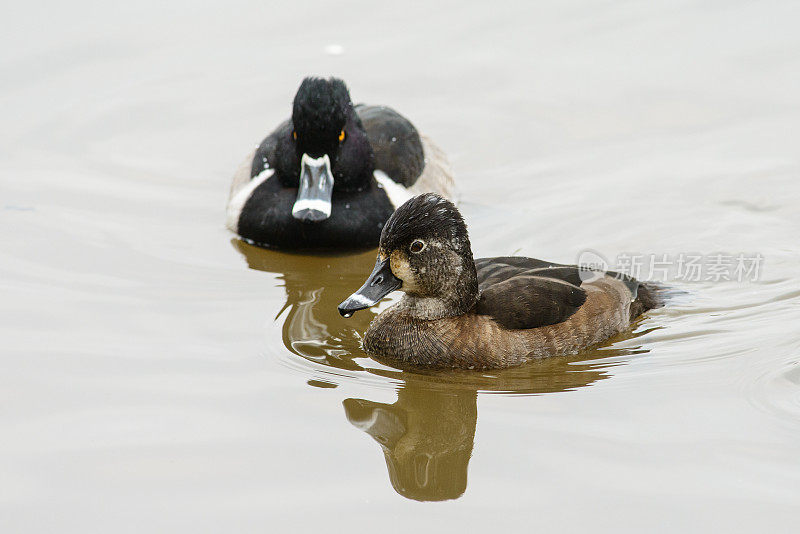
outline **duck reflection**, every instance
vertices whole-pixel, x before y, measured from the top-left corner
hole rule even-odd
[[[584,361],[574,357],[563,357],[544,360],[523,366],[489,374],[456,371],[425,374],[374,370],[370,371],[402,381],[394,404],[374,402],[366,399],[350,398],[343,401],[346,417],[351,424],[369,434],[380,446],[384,453],[390,481],[396,492],[407,498],[420,501],[439,501],[459,498],[466,491],[468,466],[472,452],[478,412],[477,407],[478,391],[522,393],[532,395],[573,390],[606,378],[608,366]],[[618,355],[623,351],[604,350],[603,357]]]
[[[280,274],[286,291],[286,302],[276,316],[276,320],[285,314],[282,330],[283,343],[289,350],[298,355],[332,367],[351,370],[363,369],[352,359],[361,355],[359,332],[364,331],[374,316],[373,312],[365,313],[363,317],[355,317],[346,322],[339,316],[337,305],[351,294],[354,287],[359,287],[363,283],[364,273],[371,270],[375,260],[375,251],[345,256],[312,256],[272,251],[250,245],[238,239],[233,239],[232,243],[235,249],[243,255],[251,269]]]
[[[401,496],[420,501],[436,501],[456,498],[463,494],[467,485],[467,468],[472,451],[477,418],[477,392],[466,390],[449,392],[424,388],[404,387],[398,392],[397,403],[385,404],[362,399],[347,399],[343,402],[347,418],[353,425],[367,433],[380,444],[384,454],[391,484]]]

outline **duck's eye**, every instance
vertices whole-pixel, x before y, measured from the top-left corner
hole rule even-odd
[[[341,130],[339,134],[338,139],[339,142],[343,142],[345,138],[345,131],[343,130]]]
[[[296,130],[292,132],[292,136],[294,140],[297,140],[297,134]]]
[[[417,254],[421,252],[425,249],[426,245],[425,242],[419,239],[415,239],[411,244],[409,248],[409,250],[413,253]]]

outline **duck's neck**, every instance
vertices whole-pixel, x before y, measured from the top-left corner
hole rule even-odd
[[[441,299],[430,297],[420,297],[408,295],[404,295],[398,306],[415,318],[426,320],[432,320],[459,315],[453,312],[452,304]]]
[[[408,294],[404,295],[399,304],[399,308],[416,318],[424,320],[433,320],[462,315],[469,312],[475,304],[478,298],[478,286],[476,269],[471,255],[467,258],[463,258],[460,274],[448,283],[444,283],[440,288],[439,296],[427,296]]]

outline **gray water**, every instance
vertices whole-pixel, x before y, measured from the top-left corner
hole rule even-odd
[[[174,2],[17,4],[4,6],[0,38],[0,373],[0,531],[5,532],[359,532],[521,530],[648,532],[795,532],[800,512],[800,213],[800,8],[795,2],[518,2],[385,6],[369,2],[227,3],[211,6]],[[229,179],[245,153],[289,113],[295,88],[307,74],[334,74],[348,81],[354,100],[395,106],[451,155],[476,256],[517,254],[573,263],[588,249],[606,258],[728,254],[763,258],[758,276],[745,280],[667,280],[684,294],[597,349],[497,373],[403,373],[375,363],[358,346],[371,314],[341,319],[334,306],[362,282],[374,261],[373,251],[353,256],[312,258],[259,250],[239,242],[223,228]]]

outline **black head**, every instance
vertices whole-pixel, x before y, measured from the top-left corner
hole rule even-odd
[[[335,179],[335,189],[357,189],[364,186],[374,170],[374,157],[362,124],[356,113],[347,87],[342,80],[335,78],[326,79],[315,77],[307,77],[302,82],[296,94],[293,105],[291,140],[294,145],[298,160],[305,154],[312,158],[318,158],[327,155],[330,161],[331,170]]]
[[[299,151],[316,159],[326,153],[336,152],[339,142],[339,138],[352,111],[353,107],[348,89],[342,80],[332,78],[328,80],[321,78],[308,77],[303,80],[295,96],[293,107],[292,120],[294,127],[293,136]]]
[[[416,303],[419,316],[427,319],[465,313],[474,305],[478,296],[477,275],[465,222],[453,203],[434,193],[427,193],[413,198],[398,208],[386,223],[381,235],[378,261],[372,275],[361,289],[340,306],[340,313],[356,311],[354,307],[357,303],[366,304],[366,300],[375,300],[375,277],[380,276],[381,281],[394,283],[411,298],[411,304]],[[368,295],[362,293],[366,290],[370,291]]]

